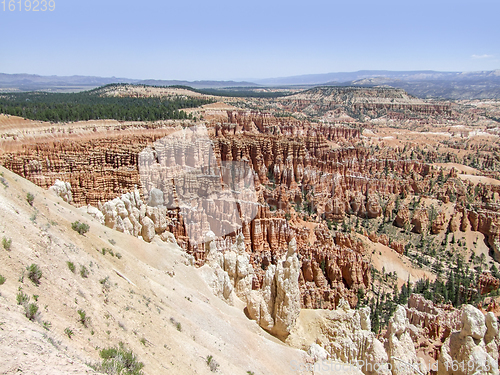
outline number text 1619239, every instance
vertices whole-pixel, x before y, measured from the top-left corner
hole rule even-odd
[[[36,12],[54,11],[56,7],[55,0],[2,0],[0,3],[0,10],[5,12],[8,11],[13,12],[17,11]]]

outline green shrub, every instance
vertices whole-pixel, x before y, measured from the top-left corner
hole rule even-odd
[[[102,363],[90,366],[95,370],[106,374],[115,375],[123,374],[126,375],[143,375],[142,369],[145,365],[143,363],[138,361],[137,356],[132,351],[125,348],[123,343],[120,343],[118,348],[114,348],[102,349],[99,354],[103,360]]]
[[[82,278],[87,278],[89,274],[89,272],[87,268],[83,265],[81,265],[80,270],[80,274]]]
[[[82,323],[83,326],[87,328],[88,327],[88,323],[90,319],[86,314],[86,313],[84,310],[80,309],[77,311],[79,315],[79,322]]]
[[[114,256],[115,255],[113,251],[111,249],[107,248],[102,248],[101,252],[102,252],[103,255],[107,255],[105,254],[108,253],[112,256]]]
[[[170,321],[176,328],[179,332],[182,332],[182,327],[181,323],[176,321],[172,316],[170,319]]]
[[[33,194],[29,193],[27,193],[26,199],[28,203],[32,206],[33,206],[34,198],[35,198]]]
[[[66,328],[65,328],[64,332],[71,340],[72,335],[74,335],[73,331],[68,327]]]
[[[5,283],[6,279],[6,278],[1,275],[0,276],[0,285],[3,285]]]
[[[47,321],[43,321],[45,322],[42,322],[42,325],[44,329],[49,330],[50,330],[51,326],[51,323]]]
[[[219,364],[214,360],[212,355],[208,355],[206,359],[206,362],[212,372],[216,372],[219,366]]]
[[[28,319],[33,321],[36,317],[38,312],[38,305],[35,303],[29,303],[31,304],[27,304],[24,306],[25,310],[25,314]]]
[[[35,285],[39,285],[40,284],[40,280],[42,276],[42,272],[38,266],[39,265],[33,264],[32,264],[25,269],[28,271],[28,277]]]
[[[88,232],[90,228],[88,224],[82,223],[78,222],[80,221],[76,221],[71,224],[72,225],[72,229],[79,233],[81,235],[83,235]]]
[[[29,302],[30,297],[26,294],[21,291],[16,295],[17,304],[19,305],[23,305]]]
[[[11,249],[12,239],[4,237],[3,236],[2,243],[3,247],[5,250],[9,250]]]
[[[75,273],[75,266],[73,262],[67,261],[67,265],[69,269],[71,272]]]

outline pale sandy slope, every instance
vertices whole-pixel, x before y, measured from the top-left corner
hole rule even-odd
[[[107,348],[122,341],[135,352],[145,365],[144,372],[148,374],[196,374],[211,373],[206,363],[207,356],[211,355],[220,365],[217,374],[247,374],[247,370],[259,374],[292,374],[290,363],[302,363],[306,352],[289,348],[259,328],[256,323],[247,319],[241,308],[231,307],[213,295],[201,278],[198,270],[188,265],[183,253],[175,246],[148,244],[140,240],[106,228],[50,193],[0,167],[8,187],[0,183],[0,237],[12,238],[12,245],[9,252],[0,246],[0,272],[7,280],[0,288],[0,374],[46,374],[93,373],[84,363],[98,361],[98,348]],[[23,309],[15,303],[19,288],[31,296],[38,295],[39,316],[37,322],[31,322],[23,314]],[[40,286],[35,286],[22,271],[31,263],[39,265],[43,273]],[[73,231],[70,222],[82,220],[90,224],[90,231],[84,237]],[[77,309],[83,309],[91,319],[87,329],[78,320]],[[121,259],[99,252],[104,246],[122,254]],[[25,199],[28,191],[35,195],[34,208]],[[89,271],[89,278],[82,278],[79,271],[83,264]],[[99,282],[109,276],[109,293]],[[72,273],[67,266],[67,260],[75,263],[77,273]],[[41,325],[44,320],[53,325],[47,332]],[[75,333],[70,340],[64,333],[66,327]],[[131,283],[118,275],[116,271],[128,278]],[[117,245],[112,246],[108,240],[115,240]]]

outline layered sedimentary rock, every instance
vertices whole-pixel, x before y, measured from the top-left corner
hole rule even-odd
[[[360,138],[361,132],[357,129],[340,126],[335,126],[324,124],[316,124],[303,120],[298,120],[289,117],[283,118],[278,118],[270,115],[255,111],[228,111],[229,124],[216,124],[216,136],[226,136],[240,134],[242,131],[254,133],[260,133],[272,135],[278,135],[286,137],[307,136],[316,136],[320,134],[329,140],[352,139]]]
[[[244,238],[241,232],[237,237],[236,242],[229,251],[222,252],[216,249],[216,235],[212,232],[208,232],[206,236],[206,243],[205,241],[206,253],[205,263],[209,268],[204,266],[201,270],[206,269],[205,274],[205,278],[214,291],[215,294],[221,296],[231,304],[233,299],[231,295],[233,291],[241,300],[245,302],[252,288],[252,283],[254,274],[254,270],[250,263],[250,256],[245,250]]]
[[[260,203],[288,212],[293,208],[309,211],[326,219],[340,222],[352,212],[362,218],[375,218],[389,215],[393,197],[428,191],[437,174],[431,167],[416,160],[374,159],[366,148],[350,146],[359,138],[359,130],[312,123],[288,118],[279,118],[255,112],[234,112],[229,117],[233,124],[232,131],[224,130],[229,124],[217,124],[213,132],[213,156],[225,162],[248,162],[257,175],[255,185]],[[147,147],[152,147],[163,136],[171,133],[172,129],[149,130],[133,136],[115,134],[111,137],[88,136],[44,143],[25,144],[20,151],[0,155],[1,162],[10,169],[43,187],[52,186],[56,179],[71,183],[74,204],[97,206],[137,187],[141,189],[144,178],[139,173],[139,153]],[[473,206],[466,210],[458,206],[457,212],[450,221],[441,212],[431,225],[433,233],[443,231],[446,226],[453,230],[463,230],[469,227],[485,234],[496,256],[500,235],[498,228],[499,219],[490,206]],[[258,221],[245,228],[245,243],[258,249],[279,246],[283,252],[290,237],[285,226],[279,223],[279,215],[267,212],[263,207],[257,217]],[[449,180],[441,186],[436,194],[446,197],[452,194],[465,196],[467,191],[459,191],[450,182],[454,175],[450,170]],[[403,207],[397,211],[396,223],[399,227],[411,223],[410,213]],[[273,239],[277,231],[287,236],[286,240],[267,240],[270,235]],[[406,175],[407,179],[392,179],[387,172]],[[415,231],[421,231],[419,215],[413,219]],[[344,147],[331,149],[328,140],[333,140]],[[165,147],[151,150],[158,155],[165,155]],[[179,238],[187,235],[177,228],[173,233]],[[196,155],[203,151],[192,148],[186,155]],[[382,200],[388,202],[382,211]],[[192,183],[187,178],[183,185]],[[253,123],[256,128],[248,128]]]
[[[487,294],[491,292],[492,291],[497,290],[500,286],[500,280],[493,276],[489,271],[484,271],[480,276],[478,282],[478,290],[481,296],[482,295]]]
[[[454,233],[460,231],[464,232],[468,230],[477,231],[485,235],[492,250],[492,254],[495,260],[500,261],[500,216],[497,205],[478,204],[470,205],[468,209],[463,207],[461,204],[457,204],[450,217],[445,211],[437,212],[434,220],[429,223],[429,211],[426,209],[416,209],[413,213],[407,205],[402,205],[398,210],[393,224],[402,228],[410,228],[417,233],[425,233],[430,229],[431,233],[436,234],[442,233],[446,229],[450,232]],[[392,205],[389,202],[388,206]]]
[[[498,354],[500,347],[500,339],[497,318],[491,310],[497,311],[495,300],[491,300],[488,307],[488,312],[482,311],[470,305],[463,305],[461,309],[457,309],[451,305],[437,305],[418,294],[414,294],[409,297],[406,313],[411,328],[410,333],[419,357],[428,359],[427,368],[441,374],[482,374],[497,373],[489,358],[485,355],[485,351],[495,362],[500,361]],[[460,365],[464,360],[464,366]]]
[[[422,330],[423,336],[433,340],[439,340],[443,343],[452,331],[459,329],[460,325],[460,318],[461,314],[459,310],[455,309],[450,305],[445,305],[437,306],[431,301],[425,299],[422,295],[416,294],[412,294],[409,298],[406,311],[406,315],[409,320],[409,323]],[[429,354],[432,358],[435,354],[431,352]]]
[[[399,209],[394,224],[399,227],[405,227],[410,224],[410,212],[407,206],[403,206],[403,207]]]
[[[304,249],[301,254],[302,266],[300,277],[300,286],[303,299],[302,303],[305,308],[325,308],[332,309],[336,307],[341,299],[347,300],[351,307],[355,307],[357,303],[357,293],[358,289],[368,290],[371,280],[371,267],[363,258],[364,249],[362,245],[352,240],[348,236],[338,235],[335,239],[331,238],[327,230],[322,227],[317,227],[314,233],[317,239],[313,246]]]
[[[92,216],[102,224],[110,228],[136,237],[140,237],[147,242],[151,242],[156,237],[165,242],[177,242],[172,232],[178,225],[170,216],[174,216],[162,205],[155,206],[147,205],[142,201],[139,191],[137,189],[119,197],[100,205],[97,208],[90,205],[81,207],[80,209]]]
[[[373,117],[378,117],[385,115],[390,118],[403,119],[418,116],[453,116],[450,103],[430,103],[410,96],[402,89],[382,88],[344,87],[318,87],[294,95],[278,98],[284,110],[294,112],[301,111],[308,114],[315,115],[321,114],[327,111],[346,110],[352,116],[356,117],[361,114]]]
[[[235,294],[245,302],[248,295],[252,289],[253,269],[249,262],[249,255],[245,251],[244,239],[241,233],[237,236],[237,241],[229,251],[223,252],[218,251],[215,243],[216,237],[212,231],[207,233],[205,245],[206,251],[206,263],[200,270],[206,282],[212,289],[214,293],[232,305]]]
[[[160,129],[156,131],[144,131],[140,134],[128,135],[115,135],[107,137],[100,137],[96,135],[57,140],[51,140],[41,143],[24,144],[21,150],[14,153],[4,153],[0,155],[0,163],[19,175],[46,189],[54,185],[57,179],[69,183],[72,188],[73,203],[78,206],[91,204],[96,207],[101,203],[111,200],[140,186],[140,177],[138,171],[138,155],[141,150],[158,139],[172,132],[172,129]]]
[[[326,230],[302,228],[296,220],[288,220],[285,214],[300,215],[312,213],[341,223],[350,213],[362,218],[391,217],[395,201],[392,197],[428,189],[426,185],[438,173],[418,161],[374,160],[364,148],[347,148],[331,149],[323,133],[326,128],[308,125],[296,120],[280,120],[260,114],[248,115],[234,113],[234,122],[243,129],[225,133],[221,128],[217,137],[197,142],[181,142],[159,143],[157,135],[147,138],[139,137],[133,142],[127,138],[116,138],[123,144],[124,151],[113,157],[108,149],[101,171],[114,174],[124,172],[124,164],[128,174],[127,183],[113,183],[111,191],[121,192],[132,191],[130,181],[136,181],[141,199],[149,201],[150,176],[165,175],[167,169],[149,170],[149,175],[141,176],[141,162],[162,165],[160,161],[181,157],[181,162],[175,162],[175,169],[201,162],[210,154],[214,158],[203,163],[210,166],[216,159],[224,163],[216,166],[223,172],[225,164],[246,163],[254,172],[254,206],[256,210],[253,220],[241,220],[240,230],[255,273],[252,283],[256,289],[264,284],[265,269],[283,256],[292,237],[296,237],[302,264],[299,281],[300,285],[302,306],[309,308],[334,308],[342,297],[348,300],[351,306],[356,306],[358,288],[369,289],[369,266],[363,261],[364,251],[357,251],[353,244],[331,239]],[[219,194],[210,206],[215,208],[215,215],[207,215],[206,205],[210,200],[191,199],[190,193],[199,198],[201,188],[215,186],[205,172],[203,176],[175,175],[176,181],[168,188],[160,186],[164,204],[151,204],[146,210],[136,207],[125,215],[121,203],[107,204],[105,198],[111,194],[110,189],[76,180],[75,176],[82,174],[83,163],[76,163],[73,172],[67,172],[67,167],[61,168],[61,175],[70,177],[74,202],[78,204],[90,202],[102,209],[108,226],[142,237],[149,242],[156,236],[168,240],[168,233],[172,233],[180,245],[193,255],[197,264],[201,266],[205,262],[206,251],[203,244],[190,241],[190,234],[196,229],[200,238],[210,230],[221,233],[227,227],[224,238],[217,235],[216,246],[219,251],[228,251],[237,240],[233,231],[226,223],[237,222],[239,218],[224,219],[216,207],[224,207],[232,200],[239,208],[238,216],[250,210],[240,210],[247,198],[235,200],[233,193],[226,194],[223,177]],[[472,230],[479,230],[487,235],[493,245],[497,242],[496,219],[486,207],[477,210],[457,208],[457,212],[463,213],[459,221],[456,214],[450,219],[440,212],[432,224],[428,223],[425,210],[419,210],[415,216],[404,204],[397,212],[395,224],[402,226],[413,225],[418,233],[429,227],[436,233],[448,226],[460,231],[465,215]],[[57,163],[44,164],[39,156],[54,148],[37,146],[31,151],[3,157],[12,165],[30,162],[23,169],[31,172],[32,179],[41,181]],[[57,144],[60,151],[49,158],[61,160],[60,165],[68,165],[68,155],[74,153],[75,142]],[[78,150],[84,156],[84,148],[96,154],[103,151],[98,142],[110,145],[112,140],[82,140]],[[204,212],[187,217],[181,206],[172,204],[180,197],[203,208]],[[339,142],[348,142],[359,137],[357,133],[337,128],[327,136]],[[409,180],[393,180],[385,177],[387,170],[408,175]],[[107,181],[98,174],[85,173],[86,181]],[[404,251],[404,245],[393,240],[389,245],[400,254]],[[252,122],[257,128],[257,132],[244,130]],[[106,171],[106,160],[111,162],[110,169],[117,167],[115,172]],[[146,158],[134,153],[141,146]],[[279,136],[273,134],[273,129],[282,129]],[[203,223],[194,229],[190,223]],[[25,154],[37,155],[34,161]],[[387,202],[384,209],[380,206],[383,199]],[[212,148],[211,154],[204,151],[208,147]]]
[[[428,232],[429,226],[429,220],[427,212],[427,210],[423,209],[418,209],[414,214],[412,218],[411,224],[415,226],[414,227],[413,229],[415,232],[420,234]]]
[[[390,241],[388,236],[385,234],[381,234],[380,236],[373,232],[368,235],[368,236],[371,241],[375,243],[380,243],[384,245],[389,247],[395,251],[400,254],[403,254],[405,249],[405,245],[403,243],[396,241]]]
[[[434,234],[438,234],[444,231],[448,222],[445,212],[441,212],[437,214],[436,218],[431,224],[431,232]]]

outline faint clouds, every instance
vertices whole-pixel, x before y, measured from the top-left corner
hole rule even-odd
[[[487,55],[489,54],[478,55],[474,54],[470,57],[473,59],[487,59],[492,58],[495,56],[493,55]]]

